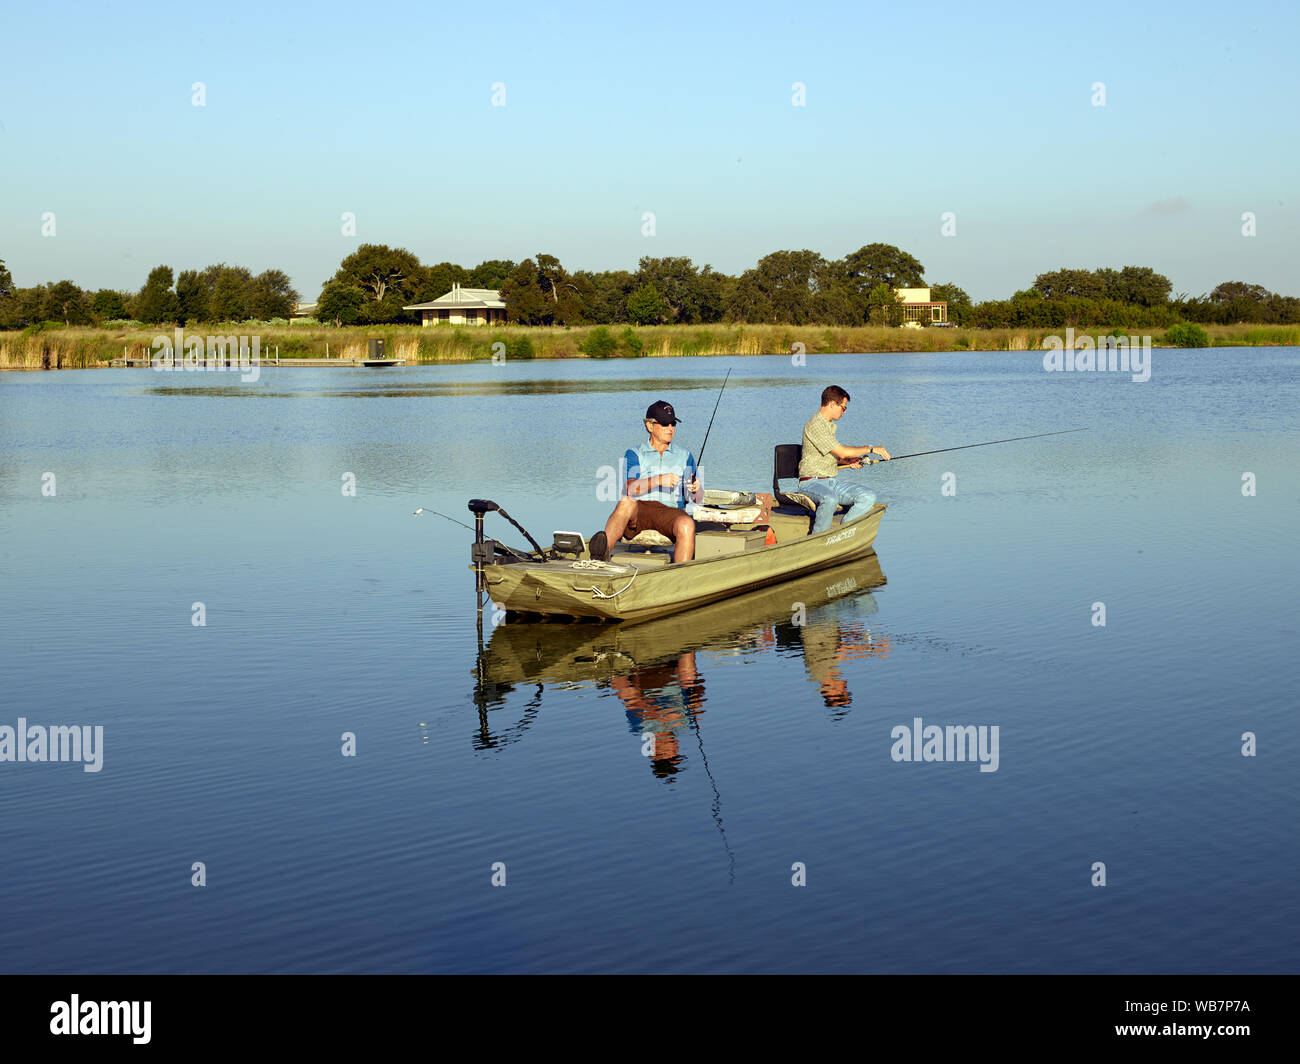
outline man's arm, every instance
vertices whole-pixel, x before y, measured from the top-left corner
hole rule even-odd
[[[657,489],[672,489],[678,478],[669,474],[641,477],[639,458],[636,451],[629,449],[625,454],[624,460],[625,476],[625,493],[630,497],[635,498]]]
[[[633,498],[654,490],[673,490],[681,479],[675,474],[661,474],[638,479],[628,479],[625,484],[626,493]]]
[[[836,458],[840,464],[850,464],[865,456],[872,455],[879,455],[882,460],[887,460],[891,457],[885,448],[877,446],[869,446],[855,447],[844,445],[837,445],[830,450],[830,454]]]

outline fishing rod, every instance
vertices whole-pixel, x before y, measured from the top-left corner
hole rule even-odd
[[[545,554],[544,550],[525,528],[516,521],[502,508],[493,502],[482,500],[472,500],[485,504],[478,509],[471,508],[478,516],[480,520],[483,513],[495,511],[522,533],[539,554]],[[474,533],[478,536],[480,531],[435,510],[425,507],[421,507],[414,511],[413,515],[419,515],[426,512],[442,517]],[[511,551],[520,557],[527,557],[516,552]]]
[[[420,507],[413,512],[413,515],[419,515],[426,512],[442,517],[474,533],[475,529],[465,524],[435,510],[425,507]]]
[[[937,449],[929,451],[896,456],[891,457],[888,461],[892,462],[907,458],[962,449],[966,449],[1022,440],[1031,439],[1060,434],[1066,434],[1086,430],[1081,428],[1070,430],[1061,430],[1054,432],[1033,435],[961,446]],[[874,459],[870,464],[876,464],[887,460],[882,459]]]
[[[696,469],[698,470],[702,462],[704,450],[707,445],[708,436],[722,396],[723,391],[729,378],[732,367],[729,367],[722,387],[720,389],[718,398],[715,403],[715,407],[708,426],[706,429],[706,435],[700,449],[700,453],[696,457]]]

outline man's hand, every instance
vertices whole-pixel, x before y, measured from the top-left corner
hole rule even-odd
[[[694,496],[700,492],[701,488],[699,479],[696,476],[688,485],[688,491]]]
[[[861,469],[863,465],[862,459],[856,459],[847,464],[847,468],[854,469]]]
[[[891,456],[885,448],[881,447],[875,449],[876,450],[879,460],[885,461],[890,460]]]
[[[661,474],[658,478],[660,488],[675,489],[681,479],[675,474]]]

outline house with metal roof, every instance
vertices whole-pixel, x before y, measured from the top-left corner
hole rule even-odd
[[[457,282],[452,290],[434,301],[402,307],[406,310],[420,311],[422,325],[426,326],[444,323],[477,325],[502,324],[506,321],[505,305],[498,290],[464,288]]]

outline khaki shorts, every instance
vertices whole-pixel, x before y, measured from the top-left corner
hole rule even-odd
[[[678,518],[685,515],[685,511],[656,501],[638,501],[634,512],[623,534],[623,539],[631,539],[642,531],[653,530],[670,539],[676,538],[673,527]]]

